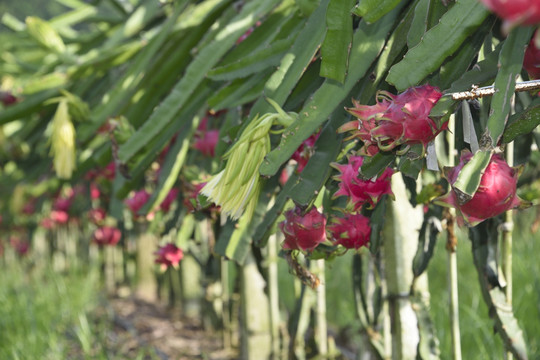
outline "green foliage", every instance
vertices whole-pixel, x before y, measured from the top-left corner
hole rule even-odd
[[[488,15],[488,13],[483,4],[476,0],[464,0],[457,1],[455,5],[443,15],[439,23],[424,34],[419,44],[408,51],[402,60],[391,68],[387,78],[388,82],[395,85],[398,90],[404,90],[409,87],[417,85],[432,72],[439,68],[446,58],[456,51],[467,38],[476,31],[477,27],[481,25]],[[467,17],[462,15],[467,13]]]
[[[524,50],[520,51],[518,49],[524,49],[531,38],[533,29],[529,27],[518,27],[511,32],[503,43],[499,58],[499,71],[495,80],[494,87],[496,91],[492,99],[490,113],[487,124],[487,128],[492,146],[496,146],[502,134],[506,124],[511,107],[511,99],[514,95],[515,79],[520,72],[522,67]]]
[[[347,73],[349,50],[351,45],[353,32],[352,21],[352,17],[350,11],[353,5],[354,1],[342,1],[332,0],[328,5],[326,17],[327,31],[324,41],[321,46],[321,52],[322,62],[320,71],[320,75],[337,81],[343,84]]]

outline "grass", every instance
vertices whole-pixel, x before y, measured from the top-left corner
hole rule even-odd
[[[99,294],[97,273],[93,271],[71,271],[62,275],[48,268],[30,270],[26,261],[10,261],[9,265],[2,268],[2,274],[0,282],[0,332],[2,341],[0,341],[0,359],[57,359],[68,358],[70,353],[80,347],[89,354],[92,336],[87,315],[98,303]]]

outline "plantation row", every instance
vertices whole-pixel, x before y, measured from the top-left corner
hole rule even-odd
[[[82,264],[99,263],[106,288],[112,295],[128,291],[148,300],[167,297],[171,306],[180,306],[184,314],[203,318],[206,326],[222,332],[225,347],[237,347],[242,359],[327,357],[412,359],[461,358],[458,283],[468,279],[458,278],[457,235],[469,238],[483,298],[507,358],[526,359],[538,351],[536,340],[530,346],[512,310],[512,271],[512,211],[538,204],[538,152],[540,41],[540,0],[381,1],[359,0],[254,0],[249,2],[176,0],[172,2],[103,0],[89,4],[75,0],[58,0],[65,12],[48,20],[29,15],[24,21],[6,12],[2,17],[0,78],[1,180],[4,191],[0,201],[3,266],[13,266],[19,256],[35,268],[49,262],[60,272]],[[338,342],[327,324],[328,296],[325,269],[344,262],[346,257],[353,257],[350,290],[355,324],[354,346]],[[441,351],[433,321],[427,272],[439,238],[446,241],[448,268],[448,331],[442,335],[451,339],[451,346]],[[295,281],[293,308],[285,306],[286,291],[281,285],[284,264]]]

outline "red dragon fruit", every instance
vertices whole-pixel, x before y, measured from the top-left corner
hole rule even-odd
[[[121,238],[121,232],[118,228],[110,226],[104,226],[95,230],[93,234],[93,242],[100,246],[108,245],[113,246],[117,244]]]
[[[14,104],[17,103],[18,99],[12,93],[8,91],[0,91],[0,102],[6,107]]]
[[[215,154],[215,149],[219,140],[219,130],[215,129],[208,129],[208,125],[209,117],[205,116],[201,121],[194,136],[195,140],[193,144],[193,148],[199,151],[204,155],[208,157],[213,157]]]
[[[354,211],[360,210],[364,204],[368,204],[369,208],[373,208],[385,193],[393,196],[391,188],[391,177],[393,173],[392,169],[388,168],[376,179],[370,179],[364,180],[359,175],[359,170],[363,162],[363,157],[359,156],[349,156],[347,164],[332,164],[333,167],[337,168],[340,174],[334,178],[340,182],[339,189],[334,195],[334,197],[345,196],[349,197],[349,202],[352,206]]]
[[[179,263],[183,257],[183,251],[174,244],[172,243],[167,243],[166,245],[162,246],[154,253],[156,256],[155,263],[160,265],[162,271],[166,270],[170,266],[177,268]]]
[[[54,224],[58,225],[65,224],[69,221],[69,216],[68,212],[59,210],[52,210],[50,216],[50,218]]]
[[[279,224],[281,230],[285,236],[285,240],[283,244],[283,249],[288,250],[298,250],[311,251],[321,243],[326,240],[325,227],[326,229],[326,217],[314,207],[304,215],[300,207],[296,206],[295,208],[290,210],[285,213],[285,220]]]
[[[301,173],[307,164],[309,160],[315,151],[315,143],[320,135],[320,130],[305,140],[296,150],[291,157],[291,159],[297,161],[296,172]],[[279,181],[282,186],[284,186],[290,177],[291,173],[287,168],[284,168],[280,175]]]
[[[488,9],[492,11],[505,21],[503,28],[507,31],[512,27],[516,25],[532,25],[540,22],[540,0],[480,0]]]
[[[102,208],[96,208],[94,209],[90,209],[88,212],[88,217],[91,223],[96,224],[100,224],[105,220],[106,216],[106,211]]]
[[[302,144],[301,144],[291,157],[291,159],[295,160],[298,164],[296,170],[299,174],[304,169],[313,153],[314,153],[315,143],[320,135],[320,131],[307,138]]]
[[[340,127],[339,132],[351,131],[351,138],[356,137],[363,141],[364,145],[360,151],[362,155],[374,156],[379,150],[389,151],[401,145],[423,144],[425,148],[440,132],[446,128],[446,123],[440,127],[428,116],[431,110],[442,94],[437,88],[427,85],[410,88],[398,95],[393,95],[387,92],[382,91],[377,94],[377,103],[371,106],[363,105],[353,100],[354,107],[346,109],[358,119],[350,122]]]
[[[367,246],[370,240],[371,230],[369,219],[361,214],[348,214],[341,218],[337,218],[328,228],[336,245],[341,245],[348,249],[358,249],[363,246]]]
[[[538,30],[531,40],[524,54],[523,67],[527,72],[531,79],[540,79],[540,50],[535,44],[535,39],[538,35]]]
[[[172,188],[167,195],[160,205],[160,209],[164,212],[169,212],[172,204],[177,198],[179,193],[179,190],[175,188]]]
[[[487,219],[498,215],[508,210],[519,207],[526,207],[528,204],[519,198],[516,194],[516,188],[519,171],[515,168],[510,167],[499,154],[494,154],[482,176],[479,187],[473,197],[468,201],[462,204],[458,200],[458,198],[454,190],[435,201],[441,205],[455,207],[460,213],[467,225],[474,226]],[[445,175],[450,184],[455,183],[461,170],[465,164],[469,162],[473,155],[469,152],[464,152],[461,156],[459,164],[455,167],[451,168],[446,171]]]
[[[149,199],[150,198],[150,194],[145,190],[141,190],[136,192],[135,192],[133,196],[125,201],[125,203],[134,215],[137,216],[139,211],[146,203]]]
[[[213,157],[215,154],[215,149],[217,144],[219,140],[219,130],[214,129],[203,132],[200,136],[196,137],[195,141],[193,145],[193,148],[198,150],[204,155],[208,157]]]

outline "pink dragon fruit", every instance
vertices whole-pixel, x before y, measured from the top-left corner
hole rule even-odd
[[[156,256],[155,263],[160,265],[162,271],[166,270],[167,268],[171,266],[175,268],[178,268],[179,263],[183,257],[183,251],[174,244],[172,243],[167,243],[166,245],[162,246],[154,253]]]
[[[201,190],[206,184],[206,181],[198,184],[191,183],[187,183],[185,186],[184,193],[183,204],[189,213],[195,212],[198,207],[198,203],[197,198]]]
[[[219,140],[219,130],[213,129],[208,130],[208,125],[209,117],[205,116],[201,121],[194,136],[195,140],[193,144],[193,148],[200,151],[204,155],[212,158],[215,154],[215,149]]]
[[[314,153],[315,143],[320,135],[320,131],[307,138],[302,144],[301,144],[291,157],[291,159],[295,160],[298,164],[296,170],[299,174],[304,169],[313,153]]]
[[[58,225],[66,224],[69,220],[69,216],[68,212],[59,210],[52,210],[50,216],[50,218],[53,224]]]
[[[160,209],[164,212],[169,212],[172,204],[177,198],[179,193],[179,190],[175,188],[172,188],[167,195],[160,205]]]
[[[139,211],[146,203],[149,199],[150,198],[150,194],[145,190],[141,190],[136,192],[135,192],[133,196],[125,201],[125,203],[134,215],[137,216]]]
[[[359,177],[359,170],[363,162],[363,157],[359,156],[349,156],[348,163],[342,165],[334,163],[332,165],[341,173],[335,179],[340,181],[339,190],[333,195],[334,197],[345,196],[349,197],[349,204],[352,205],[353,211],[357,211],[361,209],[364,204],[368,204],[368,208],[373,208],[385,193],[393,197],[391,186],[391,177],[394,172],[389,168],[385,169],[383,173],[375,180],[371,179],[365,180]]]
[[[341,218],[336,218],[338,219],[333,223],[327,227],[336,245],[341,245],[348,249],[358,249],[363,246],[367,246],[370,240],[371,230],[369,219],[361,214],[348,214]]]
[[[213,157],[215,154],[215,149],[217,144],[219,140],[219,130],[213,129],[205,132],[196,137],[195,141],[193,145],[193,148],[200,151],[204,155],[208,157]]]
[[[326,217],[314,207],[304,215],[300,207],[296,206],[295,208],[285,212],[285,220],[278,225],[285,236],[285,240],[283,244],[283,249],[288,250],[296,250],[311,251],[321,243],[326,240],[326,236],[325,232],[326,226]]]
[[[105,220],[106,216],[106,211],[102,208],[96,208],[94,209],[90,209],[88,212],[88,217],[91,223],[96,224],[100,224]]]
[[[523,67],[527,72],[531,79],[540,79],[540,49],[536,47],[535,42],[535,38],[538,36],[537,31],[535,35],[531,40],[524,54]]]
[[[320,135],[320,130],[318,132],[312,135],[303,142],[292,155],[291,159],[296,161],[297,164],[296,169],[296,173],[301,173],[307,164],[309,160],[313,154],[315,150],[315,143]],[[292,172],[285,167],[280,174],[279,182],[283,187],[288,180]]]
[[[121,232],[118,228],[110,226],[104,226],[95,230],[93,234],[93,239],[92,237],[93,242],[100,246],[108,245],[113,246],[117,244],[121,238]]]
[[[512,27],[516,25],[532,25],[540,22],[540,0],[480,0],[488,9],[492,11],[504,20],[503,28],[507,31]]]
[[[22,257],[28,254],[30,247],[30,242],[26,239],[18,235],[11,235],[10,238],[10,244],[18,255]]]
[[[473,197],[467,202],[460,204],[457,196],[454,190],[450,191],[446,196],[436,199],[436,203],[445,206],[455,207],[460,213],[467,225],[474,226],[487,219],[498,215],[510,209],[527,207],[528,204],[519,198],[516,194],[516,188],[519,171],[515,168],[510,167],[499,154],[494,154],[482,176],[479,187]],[[456,181],[461,170],[465,164],[469,162],[473,155],[469,152],[464,152],[461,156],[460,161],[458,165],[445,171],[445,175],[449,183],[453,185]]]
[[[14,104],[17,103],[18,99],[12,93],[8,91],[0,91],[0,102],[6,107]]]
[[[382,91],[377,94],[377,103],[371,106],[363,105],[353,100],[354,107],[346,110],[358,118],[341,126],[338,132],[351,131],[351,138],[356,137],[363,141],[364,145],[360,151],[361,155],[374,156],[379,150],[389,151],[401,145],[423,144],[425,148],[440,132],[446,128],[446,123],[439,128],[435,122],[429,116],[430,111],[443,94],[438,89],[429,85],[410,88],[398,95],[393,95],[387,92]]]

